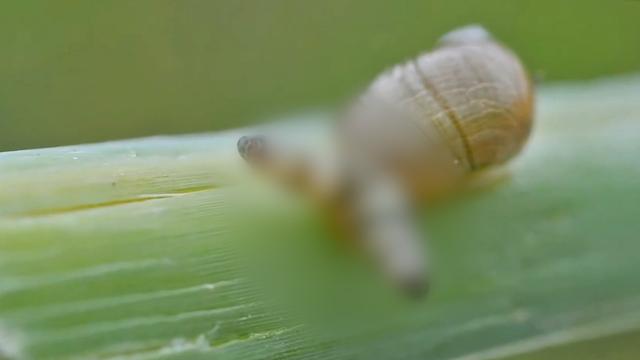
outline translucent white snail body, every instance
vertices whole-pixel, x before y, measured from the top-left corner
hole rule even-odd
[[[336,213],[349,227],[380,265],[385,275],[397,286],[413,295],[423,294],[428,286],[428,273],[423,236],[418,232],[410,210],[411,204],[453,190],[473,173],[502,164],[518,153],[526,142],[532,125],[533,109],[533,89],[526,71],[516,55],[493,39],[487,31],[478,26],[468,26],[446,34],[435,49],[382,73],[345,113],[335,130],[335,145],[331,151],[314,151],[303,146],[290,146],[274,138],[259,135],[243,136],[238,143],[239,152],[248,162],[282,180],[306,188]]]

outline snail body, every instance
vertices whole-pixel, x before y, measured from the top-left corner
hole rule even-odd
[[[289,183],[302,183],[332,208],[337,217],[350,226],[365,248],[371,252],[393,283],[413,295],[424,293],[428,285],[425,252],[410,209],[413,202],[453,190],[472,174],[503,164],[518,153],[526,143],[532,124],[534,99],[532,86],[526,71],[516,55],[493,39],[486,30],[478,26],[467,26],[445,35],[437,48],[384,72],[349,106],[336,127],[333,151],[313,154],[299,147],[291,148],[279,141],[265,136],[243,136],[238,143],[239,152],[249,163]]]

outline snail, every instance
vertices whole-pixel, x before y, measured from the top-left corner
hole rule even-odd
[[[239,153],[249,164],[293,185],[300,186],[312,193],[354,231],[356,237],[377,261],[390,281],[411,295],[425,294],[429,284],[429,273],[422,238],[413,219],[412,206],[419,201],[425,201],[458,188],[472,175],[503,164],[520,152],[529,135],[533,119],[534,96],[532,84],[524,67],[516,55],[498,42],[482,26],[470,25],[453,31],[443,36],[436,48],[381,74],[344,112],[335,127],[333,143],[321,151],[313,151],[264,135],[242,136],[238,142]]]

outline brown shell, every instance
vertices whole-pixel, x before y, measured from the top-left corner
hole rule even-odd
[[[434,154],[448,164],[454,163],[459,171],[463,173],[503,163],[518,153],[523,146],[531,129],[533,113],[533,89],[525,69],[515,54],[492,39],[484,29],[474,26],[460,29],[445,35],[436,49],[395,67],[379,76],[360,99],[359,115],[350,120],[352,136],[354,128],[364,146],[377,147],[380,154],[397,157],[394,161],[408,162],[412,172],[424,171],[434,176]],[[421,154],[416,161],[427,166],[415,166],[416,153]],[[377,128],[366,130],[366,135],[362,136],[364,127]],[[385,144],[385,149],[381,151],[379,143]],[[367,108],[368,112],[363,115],[362,108]],[[408,125],[403,118],[409,119]]]

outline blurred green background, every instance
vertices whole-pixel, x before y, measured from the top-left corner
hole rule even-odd
[[[640,70],[640,1],[540,1],[430,1],[346,0],[298,1],[113,0],[107,1],[71,0],[17,0],[0,2],[0,150],[5,150],[90,142],[157,134],[207,131],[239,126],[297,109],[335,104],[367,84],[374,75],[386,67],[432,46],[439,35],[455,27],[469,23],[482,23],[521,55],[531,70],[549,80],[581,79]]]

